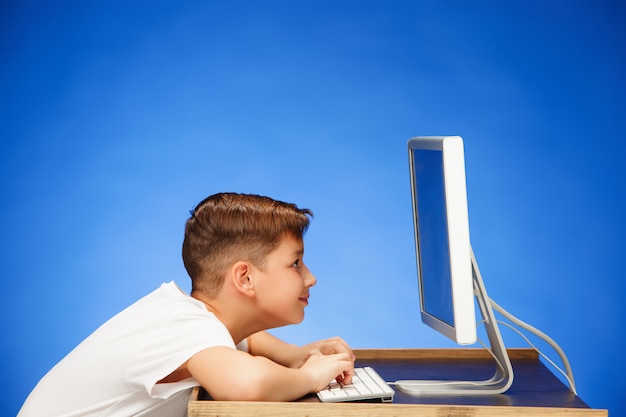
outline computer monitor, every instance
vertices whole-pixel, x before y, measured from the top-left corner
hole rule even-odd
[[[458,395],[495,394],[505,392],[512,383],[513,371],[472,249],[470,240],[463,140],[458,136],[438,136],[434,137],[416,137],[408,140],[411,185],[421,318],[423,322],[461,345],[475,343],[477,336],[477,321],[475,305],[479,307],[490,344],[490,349],[496,363],[496,371],[492,378],[478,381],[420,380],[404,380],[393,383],[401,390],[412,395]]]
[[[425,137],[415,138],[409,141],[409,156],[415,241],[418,273],[421,317],[423,322],[459,344],[472,344],[476,342],[477,335],[471,259],[463,144],[462,139],[456,135],[451,137]]]

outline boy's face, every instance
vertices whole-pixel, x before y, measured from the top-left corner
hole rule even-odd
[[[304,309],[308,305],[309,289],[316,284],[316,279],[303,262],[304,247],[302,239],[298,239],[286,234],[277,248],[268,255],[265,267],[261,270],[255,269],[251,278],[253,282],[259,308],[259,319],[267,322],[267,327],[277,327],[301,322],[304,317]]]

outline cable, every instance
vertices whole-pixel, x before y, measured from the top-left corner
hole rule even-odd
[[[573,381],[570,378],[559,366],[546,355],[537,348],[521,331],[510,324],[506,322],[498,320],[498,323],[504,325],[508,327],[520,335],[532,348],[564,376],[570,386],[570,390],[575,394],[577,394]]]
[[[500,306],[494,301],[494,300],[490,299],[493,308],[513,323],[529,331],[547,342],[559,355],[565,367],[566,374],[564,374],[570,386],[570,390],[576,395],[576,391],[573,373],[567,357],[564,352],[556,342],[546,334],[534,327],[517,318]],[[528,343],[557,369],[563,373],[564,372],[535,347],[530,342],[527,338],[524,337]],[[505,323],[502,323],[515,330],[513,327]],[[517,332],[521,335],[521,332]]]
[[[499,369],[503,372],[505,368],[497,356],[494,354],[492,349],[488,346],[486,344],[483,340],[477,337],[477,341],[492,357],[495,361]],[[484,321],[482,321],[478,323],[483,323],[486,321],[482,320]]]

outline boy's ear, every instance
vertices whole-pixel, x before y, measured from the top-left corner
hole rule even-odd
[[[233,282],[234,287],[240,292],[246,295],[254,295],[254,286],[250,275],[252,268],[250,264],[242,261],[238,261],[232,266],[231,271],[231,278]]]

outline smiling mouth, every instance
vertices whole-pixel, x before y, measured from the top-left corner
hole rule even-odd
[[[303,302],[306,305],[308,305],[309,301],[308,303],[308,298],[310,297],[300,297],[299,300]]]

